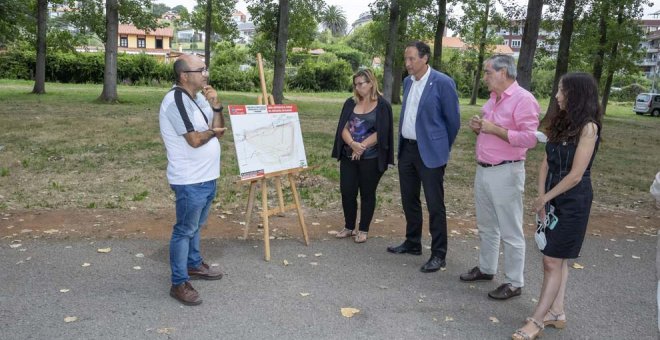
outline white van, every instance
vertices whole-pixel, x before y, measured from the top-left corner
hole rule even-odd
[[[633,110],[637,115],[642,115],[648,113],[655,117],[660,117],[660,94],[652,93],[640,93],[636,98]]]

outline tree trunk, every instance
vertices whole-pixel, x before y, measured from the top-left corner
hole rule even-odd
[[[608,68],[608,73],[605,86],[603,90],[601,105],[603,114],[605,115],[609,98],[610,91],[613,79],[613,75],[615,71],[616,67],[614,66],[617,62],[618,55],[618,41],[615,41],[613,44],[610,56],[610,64]],[[622,3],[618,9],[617,20],[617,29],[621,29],[623,22],[623,16],[625,7]]]
[[[602,6],[599,17],[599,39],[598,50],[594,62],[593,71],[593,75],[597,82],[599,86],[603,71],[604,60],[607,41],[607,23],[609,12],[610,0],[602,1],[601,6]]]
[[[98,99],[99,101],[113,103],[118,101],[117,88],[117,61],[118,39],[118,0],[106,0],[106,30],[105,53],[104,83],[102,93]]]
[[[397,42],[398,41],[397,36],[400,6],[397,0],[391,0],[390,6],[388,35],[386,45],[386,53],[384,66],[383,83],[383,98],[389,102],[392,101],[393,77],[394,61]]]
[[[289,18],[289,0],[279,0],[279,11],[277,27],[278,32],[277,36],[274,66],[273,91],[272,92],[276,104],[282,104],[284,97],[283,92],[285,81],[285,70],[287,55],[287,47]],[[266,98],[263,99],[267,102]]]
[[[46,42],[48,11],[48,0],[37,0],[37,44],[36,48],[37,52],[36,59],[35,82],[32,93],[39,94],[45,94],[45,78],[46,56]]]
[[[393,74],[392,89],[391,104],[401,104],[401,95],[402,83],[404,75],[404,72],[406,72],[404,59],[400,57],[403,55],[403,47],[407,44],[402,40],[398,42],[396,50],[397,52],[394,59]],[[405,39],[407,30],[408,16],[409,10],[406,8],[400,8],[400,15],[398,31],[398,40]]]
[[[568,69],[569,57],[569,49],[573,31],[575,12],[575,0],[565,0],[563,15],[562,21],[563,20],[557,57],[556,69],[553,84],[549,105],[546,114],[541,122],[541,126],[545,126],[551,117],[548,117],[559,109],[555,95],[557,93],[559,81],[562,75],[566,73]]]
[[[469,105],[475,105],[477,98],[480,86],[481,76],[485,54],[486,41],[487,37],[488,21],[490,6],[490,0],[487,0],[483,18],[482,21],[482,32],[479,45],[479,50],[477,66],[477,70],[475,75],[473,87],[472,94]]]
[[[433,56],[432,67],[437,70],[441,70],[442,52],[442,37],[444,36],[444,32],[446,24],[446,8],[447,0],[437,0],[438,6],[437,24],[436,27],[434,41],[434,47]]]
[[[205,33],[206,37],[205,42],[205,64],[208,69],[210,65],[210,46],[212,34],[212,0],[207,0],[205,23]]]
[[[528,2],[526,18],[524,26],[522,39],[517,66],[517,80],[520,86],[528,90],[531,89],[532,74],[534,57],[537,44],[539,29],[542,18],[543,0],[529,0]]]

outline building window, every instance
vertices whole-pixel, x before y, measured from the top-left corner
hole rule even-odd
[[[519,26],[515,26],[514,28],[513,26],[512,33],[514,35],[519,35],[520,30]]]
[[[519,48],[521,45],[521,40],[511,40],[511,47],[514,48]]]
[[[161,37],[157,37],[155,41],[155,48],[158,49],[163,49],[163,38]]]
[[[504,40],[504,44],[505,46],[509,46],[509,40]]]
[[[137,47],[140,48],[146,48],[146,38],[144,37],[138,37],[137,40]]]
[[[128,37],[126,36],[120,36],[120,42],[119,46],[122,47],[128,47]]]

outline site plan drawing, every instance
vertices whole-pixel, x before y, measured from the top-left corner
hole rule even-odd
[[[230,105],[229,111],[234,140],[241,179],[246,179],[259,177],[265,174],[294,168],[307,167],[307,163],[298,114],[296,105]]]

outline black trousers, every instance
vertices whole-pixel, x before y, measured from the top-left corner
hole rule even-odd
[[[444,202],[444,194],[443,179],[446,165],[438,168],[428,168],[423,163],[416,144],[404,139],[398,165],[402,203],[406,220],[406,243],[412,246],[421,245],[423,218],[420,197],[420,190],[423,185],[429,216],[429,228],[432,239],[431,247],[432,255],[445,259],[447,251],[447,229],[446,210]]]
[[[360,194],[360,219],[359,230],[367,233],[374,213],[376,202],[376,191],[379,181],[383,174],[378,168],[378,158],[362,160],[351,160],[343,156],[340,161],[340,186],[345,223],[345,228],[355,230],[358,206],[357,203],[358,190]]]

